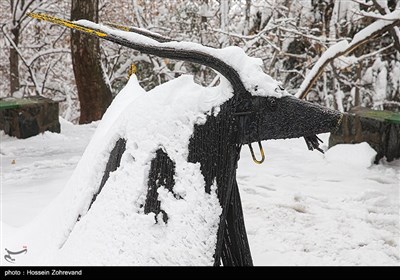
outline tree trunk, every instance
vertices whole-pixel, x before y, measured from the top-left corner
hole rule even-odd
[[[200,8],[199,13],[201,20],[200,26],[201,34],[200,40],[201,44],[206,45],[207,45],[207,35],[208,37],[207,28],[207,16],[209,12],[209,7],[208,0],[203,0],[201,5]]]
[[[221,21],[220,26],[221,24],[221,30],[224,32],[228,32],[228,23],[229,19],[228,15],[229,11],[229,0],[221,0],[220,5],[220,9]],[[228,42],[229,38],[225,33],[223,34],[222,34],[220,42],[220,47],[224,47],[224,46],[228,45]]]
[[[20,86],[19,77],[19,58],[17,50],[14,47],[10,46],[10,54],[9,58],[10,66],[10,92],[12,96],[15,92],[19,90]],[[11,31],[13,35],[12,39],[16,47],[17,46],[18,48],[20,31],[20,26],[19,25],[14,28]]]
[[[248,35],[249,33],[250,27],[251,25],[250,20],[251,4],[251,0],[246,0],[245,13],[245,27],[243,31],[243,35]]]
[[[10,46],[10,54],[9,58],[10,66],[10,93],[12,97],[14,93],[14,92],[18,91],[20,87],[19,76],[19,58],[17,50],[12,46]],[[24,4],[23,2],[19,3],[16,3],[12,0],[10,2],[11,7],[12,21],[12,27],[11,32],[13,35],[12,39],[16,47],[17,45],[17,48],[19,44],[20,30],[20,22],[17,20],[16,15],[16,11],[13,9],[17,9],[17,5],[20,4]]]
[[[75,31],[71,31],[71,48],[73,68],[79,97],[81,114],[79,124],[89,123],[100,119],[112,101],[112,96],[110,88],[105,82],[104,75],[101,65],[99,38]],[[87,19],[94,22],[98,22],[98,0],[90,0],[84,1],[72,0],[71,15],[71,20]]]
[[[360,86],[362,81],[362,72],[363,68],[362,61],[359,61],[356,66],[356,85],[354,100],[354,107],[357,107],[361,105],[362,99]],[[365,46],[361,46],[360,48],[356,49],[354,53],[356,57],[361,57],[364,52]]]

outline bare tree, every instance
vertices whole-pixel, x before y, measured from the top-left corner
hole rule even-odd
[[[393,12],[392,14],[388,14],[386,18],[377,21],[359,32],[354,36],[353,40],[349,43],[346,41],[341,41],[336,44],[331,46],[326,52],[324,56],[322,56],[314,66],[310,73],[303,82],[296,96],[299,98],[305,98],[313,85],[320,75],[322,74],[324,67],[334,60],[336,58],[349,53],[353,51],[360,46],[366,43],[377,36],[382,35],[389,30],[393,30],[396,26],[400,25],[400,19],[397,18],[398,13]],[[394,17],[387,17],[391,15]]]
[[[42,4],[42,0],[37,1],[31,0],[28,1],[24,0],[11,0],[10,2],[12,18],[11,29],[12,36],[11,41],[12,39],[10,50],[9,60],[10,72],[10,89],[11,95],[20,89],[19,72],[19,60],[18,47],[20,39],[20,34],[22,30],[22,23],[27,18],[26,14],[29,9],[34,10]]]
[[[105,80],[100,57],[100,44],[98,39],[81,33],[72,31],[71,36],[71,49],[73,66],[77,87],[80,104],[80,118],[79,123],[89,123],[93,121],[100,120],[112,100],[112,96],[110,87]],[[85,19],[98,22],[98,0],[90,0],[84,1],[72,0],[71,13],[71,20]]]
[[[389,30],[390,33],[394,41],[394,46],[400,53],[400,31],[399,27],[395,26],[393,28]],[[390,10],[388,9],[387,2],[385,6],[384,3],[383,3],[376,0],[372,0],[373,3],[376,8],[382,15],[387,15],[385,14],[390,13]]]

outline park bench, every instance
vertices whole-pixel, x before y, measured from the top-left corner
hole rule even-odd
[[[374,110],[363,107],[356,107],[344,114],[342,122],[337,131],[331,133],[329,141],[329,147],[339,144],[352,144],[366,142],[377,152],[375,159],[375,163],[378,163],[381,158],[385,157],[389,162],[394,160],[400,158],[400,113],[384,110]]]
[[[4,131],[8,135],[23,139],[48,131],[59,133],[60,131],[60,125],[58,117],[59,113],[59,109],[58,102],[42,97],[29,97],[25,98],[4,98],[0,99],[0,129]]]

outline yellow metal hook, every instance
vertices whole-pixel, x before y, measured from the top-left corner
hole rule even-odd
[[[265,158],[264,150],[263,149],[262,145],[260,141],[258,141],[258,143],[261,155],[261,160],[257,160],[255,156],[254,152],[252,148],[251,143],[248,144],[252,157],[253,161],[257,164],[262,164],[264,162]]]

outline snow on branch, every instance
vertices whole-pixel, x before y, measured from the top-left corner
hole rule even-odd
[[[390,30],[396,26],[400,25],[400,11],[396,11],[391,13],[384,16],[384,18],[376,21],[360,31],[355,35],[349,44],[345,39],[333,45],[326,50],[308,74],[304,80],[295,96],[299,98],[305,98],[311,88],[316,81],[323,72],[325,66],[332,62],[336,58],[347,54],[351,52],[357,48],[375,37],[383,34],[387,31]]]
[[[377,55],[378,54],[391,48],[394,46],[394,42],[389,45],[384,47],[373,52],[362,55],[358,57],[346,57],[351,59],[347,60],[345,60],[344,63],[345,66],[343,67],[339,67],[339,69],[343,69],[352,65],[359,63],[364,60],[372,57]],[[338,58],[338,60],[341,60],[341,58]]]
[[[27,65],[31,66],[36,60],[43,56],[50,55],[50,54],[63,53],[70,53],[70,49],[68,48],[57,48],[55,49],[50,49],[38,52],[34,55],[27,61]]]
[[[368,3],[366,3],[365,0],[352,0],[352,2],[356,3],[365,8],[368,8],[372,6],[374,4]]]
[[[377,9],[381,15],[385,15],[390,13],[390,11],[388,7],[386,2],[379,1],[379,2],[376,0],[372,0],[372,1],[374,5]],[[400,29],[396,26],[394,26],[390,31],[391,34],[394,40],[394,44],[396,49],[400,52]]]
[[[35,11],[37,9],[41,6],[45,4],[45,2],[41,1],[34,0],[24,1],[16,0],[11,2],[12,4],[12,28],[18,28],[21,24],[23,20],[28,16],[26,14],[29,8],[31,11]]]
[[[386,20],[384,16],[384,15],[376,13],[377,12],[375,12],[358,11],[354,13],[357,15],[359,15],[363,17],[372,18],[376,20],[382,19]],[[394,22],[394,19],[393,20]]]
[[[288,28],[280,26],[277,28],[279,29],[286,32],[295,34],[321,43],[324,44],[327,42],[334,41],[336,42],[337,41],[341,39],[332,38],[328,38],[324,36],[320,36],[320,37],[304,33],[292,28]]]

